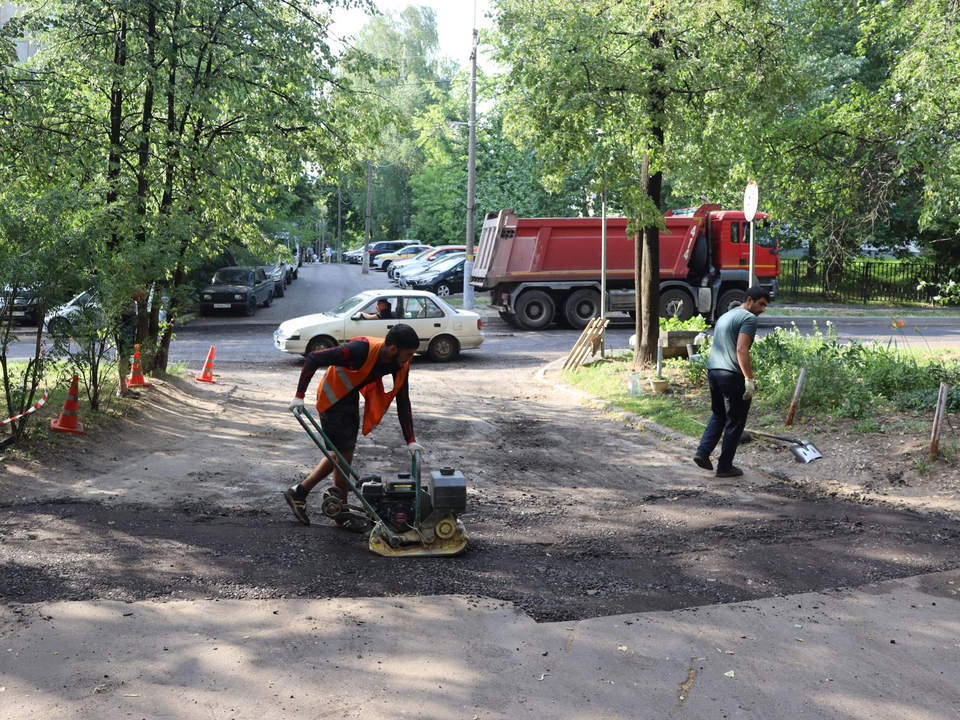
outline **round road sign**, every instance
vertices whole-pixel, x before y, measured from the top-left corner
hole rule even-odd
[[[746,186],[744,197],[744,207],[745,219],[749,222],[753,221],[757,212],[758,200],[758,188],[756,182],[751,179]]]

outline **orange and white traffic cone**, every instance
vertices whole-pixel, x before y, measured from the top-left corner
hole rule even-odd
[[[79,404],[78,397],[78,376],[74,375],[69,391],[59,418],[51,421],[50,427],[52,432],[60,432],[78,434],[84,434],[83,426],[78,419]]]
[[[205,361],[202,373],[195,378],[198,381],[214,384],[215,382],[213,375],[214,346],[211,346],[206,361]]]
[[[134,358],[132,363],[131,376],[126,381],[127,388],[139,387],[148,388],[152,385],[144,377],[142,370],[141,361],[139,350],[139,344],[135,344],[135,349]]]

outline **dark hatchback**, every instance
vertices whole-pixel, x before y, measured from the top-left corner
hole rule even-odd
[[[436,264],[409,278],[403,280],[400,286],[432,292],[441,297],[462,293],[464,288],[464,273],[465,259],[462,255],[458,258],[447,258],[439,260]]]
[[[8,307],[10,299],[10,290],[6,288],[0,288],[0,320],[5,321],[9,320],[18,324],[38,325],[39,319],[39,296],[36,292],[29,290],[19,290],[13,299],[12,307]]]
[[[255,315],[258,306],[268,307],[272,302],[274,295],[274,281],[265,274],[261,268],[243,266],[237,266],[218,269],[209,285],[200,294],[200,313],[206,315],[218,310],[243,310],[247,316]]]

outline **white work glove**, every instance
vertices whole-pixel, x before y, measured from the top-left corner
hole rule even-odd
[[[407,445],[407,449],[409,453],[413,456],[417,450],[422,455],[425,451],[422,445],[417,442],[412,442]]]
[[[291,402],[288,407],[291,412],[298,408],[303,409],[305,404],[303,398],[299,398],[295,397]]]
[[[756,390],[755,379],[746,379],[746,389],[744,394],[743,399],[748,401],[753,399]]]

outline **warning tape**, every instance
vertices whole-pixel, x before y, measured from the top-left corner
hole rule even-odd
[[[33,413],[40,409],[47,401],[49,394],[49,390],[45,389],[41,398],[30,408],[25,412],[19,415],[9,418],[10,419],[0,421],[0,428]]]

